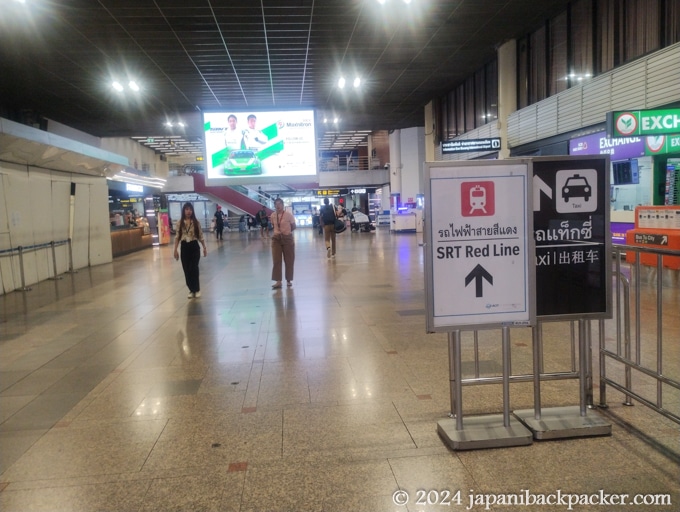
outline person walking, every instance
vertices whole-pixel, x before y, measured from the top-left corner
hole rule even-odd
[[[215,225],[216,239],[223,240],[223,236],[224,224],[225,215],[222,211],[221,206],[217,204],[215,215],[214,213],[215,221]]]
[[[269,221],[266,210],[263,205],[256,215],[256,220],[260,227],[261,238],[265,239],[269,237],[268,231]]]
[[[207,258],[207,249],[200,223],[196,217],[192,203],[187,202],[183,206],[183,217],[177,222],[174,249],[174,259],[179,261],[180,257],[178,250],[181,241],[181,260],[187,286],[189,290],[188,298],[196,298],[201,297],[199,277],[200,243],[203,248],[203,256]]]
[[[335,229],[336,211],[333,205],[330,204],[328,197],[323,199],[324,205],[320,210],[320,221],[324,234],[324,238],[327,251],[327,258],[334,258],[336,253],[336,233]]]
[[[275,210],[272,214],[271,221],[273,225],[272,248],[272,258],[273,262],[272,275],[272,280],[275,282],[271,289],[278,289],[282,287],[282,262],[285,263],[285,276],[288,288],[292,286],[294,271],[295,249],[294,237],[292,233],[296,227],[296,223],[295,218],[291,212],[284,210],[284,204],[282,199],[278,198],[275,201]]]

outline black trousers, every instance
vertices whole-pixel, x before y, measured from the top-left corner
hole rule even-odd
[[[224,224],[222,223],[217,223],[216,226],[215,230],[216,232],[216,238],[219,239],[223,239],[223,234]]]
[[[195,240],[190,242],[181,241],[181,260],[187,286],[190,292],[196,292],[200,291],[199,272],[200,250],[200,246],[198,241]]]

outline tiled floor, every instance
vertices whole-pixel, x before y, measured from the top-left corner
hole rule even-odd
[[[4,511],[158,511],[181,510],[248,511],[321,511],[466,510],[472,494],[502,500],[502,493],[574,493],[670,494],[672,505],[629,506],[625,510],[680,511],[680,427],[643,406],[624,407],[622,394],[608,388],[609,409],[597,413],[613,424],[613,436],[534,442],[531,446],[454,452],[437,436],[437,422],[450,411],[447,335],[424,333],[423,252],[419,235],[378,233],[338,235],[338,258],[327,260],[322,239],[308,229],[298,229],[294,287],[271,291],[269,247],[255,234],[229,233],[222,243],[209,239],[209,256],[201,261],[202,298],[188,300],[182,272],[169,247],[155,248],[34,286],[31,292],[14,292],[0,297],[0,509]],[[680,379],[680,298],[678,272],[665,271],[664,372]],[[568,324],[549,324],[544,327],[546,372],[567,371],[572,367]],[[502,412],[502,393],[499,385],[464,387],[464,415]],[[487,331],[478,336],[481,375],[499,375],[501,359],[500,334]],[[542,385],[542,406],[578,405],[578,381],[560,380]],[[527,329],[512,331],[513,374],[531,372],[531,337]],[[511,384],[511,409],[533,407],[531,383]],[[567,505],[495,506],[488,510],[568,510]],[[463,342],[463,368],[467,375],[474,369],[469,332]],[[679,414],[680,392],[665,392],[664,407]],[[622,509],[614,505],[578,504],[572,510],[601,512]],[[643,297],[654,297],[653,280],[646,269]],[[394,504],[395,491],[408,492],[406,505]],[[643,306],[643,319],[654,314],[654,303]],[[656,333],[643,324],[643,337],[656,340]],[[608,321],[607,342],[612,345],[615,332]],[[642,358],[655,360],[655,352],[644,349]],[[644,381],[654,395],[656,385]],[[485,510],[483,503],[469,509]]]

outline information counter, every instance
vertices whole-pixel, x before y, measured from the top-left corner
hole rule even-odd
[[[112,253],[113,258],[152,246],[153,238],[151,234],[144,234],[145,227],[118,228],[111,231]]]

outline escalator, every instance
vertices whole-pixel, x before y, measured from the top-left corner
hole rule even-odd
[[[263,203],[269,211],[273,210],[273,201],[244,187],[239,186],[235,187],[231,186],[205,186],[205,176],[202,174],[193,174],[194,193],[195,192],[205,196],[215,198],[217,203],[224,204],[231,210],[254,216],[260,209]],[[249,196],[250,192],[263,201],[261,202]]]

